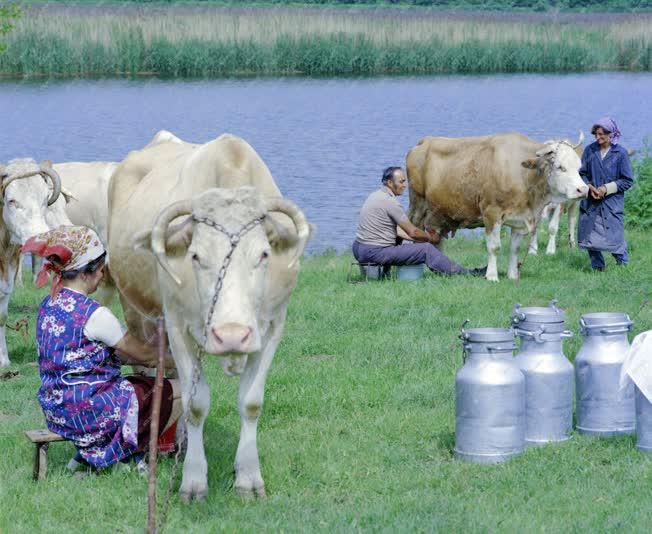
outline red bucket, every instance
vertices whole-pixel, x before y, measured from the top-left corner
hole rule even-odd
[[[175,448],[175,440],[176,434],[177,422],[175,421],[172,425],[159,436],[158,441],[158,453],[169,453],[174,452]]]

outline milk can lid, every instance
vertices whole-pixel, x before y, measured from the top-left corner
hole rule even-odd
[[[581,327],[590,329],[596,327],[624,327],[628,328],[632,326],[633,323],[627,313],[613,312],[598,312],[592,313],[583,314],[580,319],[580,323]]]
[[[481,343],[496,342],[509,342],[514,340],[514,331],[510,328],[478,328],[464,329],[463,327],[461,337],[464,341]]]
[[[521,322],[544,323],[563,323],[565,320],[565,312],[556,306],[557,301],[553,299],[548,307],[523,307],[519,304],[515,304],[512,314],[512,321],[515,325]]]

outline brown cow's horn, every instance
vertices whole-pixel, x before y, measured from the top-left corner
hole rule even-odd
[[[166,253],[166,236],[169,224],[176,218],[192,213],[191,200],[188,199],[175,202],[162,210],[159,214],[152,229],[151,238],[151,248],[157,260],[161,266],[175,282],[177,285],[181,285],[181,281],[169,264]]]
[[[298,236],[297,248],[297,252],[288,264],[288,268],[292,268],[300,258],[302,254],[310,235],[310,229],[306,217],[296,204],[289,200],[282,197],[265,198],[265,204],[268,211],[273,212],[279,212],[288,216],[293,222],[296,228]]]
[[[49,177],[52,182],[53,187],[53,191],[48,201],[48,206],[52,205],[58,198],[61,192],[61,180],[59,176],[55,170],[51,167],[45,166],[41,166],[40,171],[43,174]]]
[[[577,144],[573,145],[572,149],[576,149],[581,146],[584,140],[584,134],[582,130],[580,130],[579,133],[579,138]]]

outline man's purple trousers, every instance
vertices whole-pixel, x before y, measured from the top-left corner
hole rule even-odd
[[[352,246],[353,255],[359,263],[372,263],[382,265],[411,265],[425,263],[431,271],[442,274],[455,274],[466,273],[468,270],[453,262],[431,243],[414,243],[410,242],[395,246],[385,246],[369,245],[361,243],[356,240]]]

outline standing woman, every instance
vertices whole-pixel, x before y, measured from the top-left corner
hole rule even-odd
[[[633,181],[630,163],[626,149],[617,143],[621,134],[615,122],[609,116],[598,120],[592,127],[591,132],[595,137],[596,141],[585,148],[582,156],[580,174],[589,187],[589,196],[581,201],[578,234],[578,246],[588,251],[593,271],[604,271],[605,261],[602,252],[610,252],[618,265],[626,265],[628,261],[627,245],[624,234],[624,192],[632,186]]]

